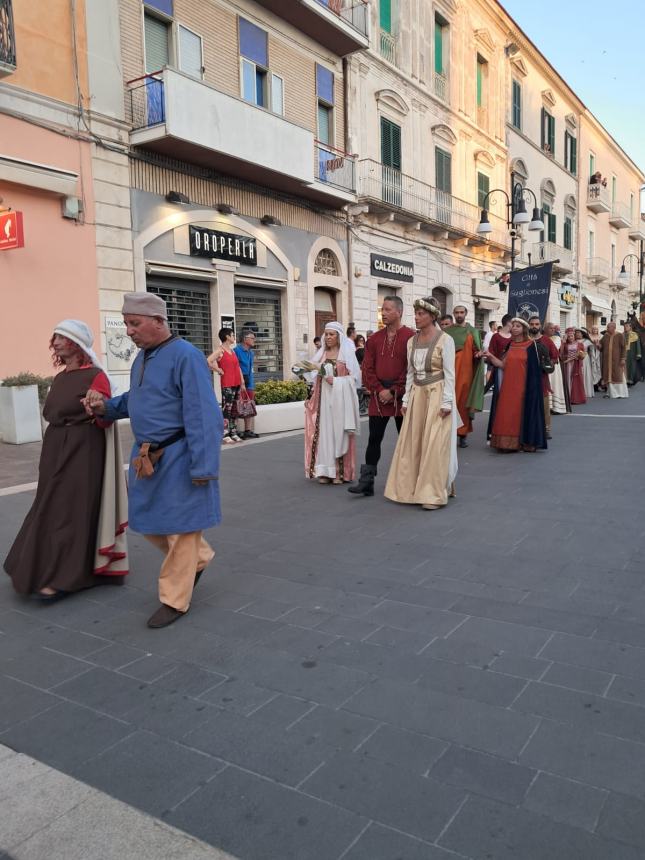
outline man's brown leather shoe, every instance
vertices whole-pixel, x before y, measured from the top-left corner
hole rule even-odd
[[[162,628],[168,626],[174,622],[185,613],[178,610],[165,604],[161,604],[158,610],[148,619],[147,626],[151,628]]]

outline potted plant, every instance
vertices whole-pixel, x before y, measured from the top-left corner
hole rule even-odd
[[[271,433],[304,429],[304,402],[307,396],[307,386],[305,382],[300,380],[287,381],[279,380],[269,380],[257,384],[255,390],[255,400],[257,408],[257,415],[255,419],[255,429],[260,435]]]
[[[52,380],[52,377],[44,377],[26,372],[5,378],[0,386],[0,433],[3,442],[11,444],[22,444],[42,440],[41,408]]]

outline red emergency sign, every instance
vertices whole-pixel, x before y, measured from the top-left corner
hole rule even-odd
[[[0,214],[0,251],[14,249],[24,247],[23,217],[22,212],[16,211],[9,211]]]

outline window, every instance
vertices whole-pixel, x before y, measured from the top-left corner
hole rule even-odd
[[[333,145],[334,138],[333,121],[334,91],[334,73],[320,65],[316,64],[316,84],[317,106],[317,137],[319,141],[328,145]]]
[[[478,206],[481,210],[486,207],[484,202],[489,192],[490,180],[486,174],[479,172],[478,171],[477,176]]]
[[[617,199],[617,177],[612,175],[611,188],[611,199],[612,203],[615,203]]]
[[[380,18],[380,29],[391,34],[393,33],[392,24],[392,0],[380,0],[379,8]]]
[[[634,224],[634,194],[630,192],[630,223]]]
[[[242,97],[247,101],[261,107],[268,107],[268,56],[267,33],[250,22],[240,17],[239,22],[239,47],[241,59],[241,85]]]
[[[401,171],[401,129],[398,125],[381,116],[381,158],[382,164],[398,171]]]
[[[589,155],[589,178],[593,177],[596,171],[595,168],[595,156],[592,152]]]
[[[282,77],[272,73],[271,80],[271,111],[280,115],[284,115],[284,83]]]
[[[477,86],[477,107],[480,108],[485,107],[486,103],[486,94],[485,90],[487,77],[487,63],[479,54],[477,57],[477,76],[476,80]]]
[[[544,151],[552,157],[555,156],[555,118],[543,107],[541,111],[541,146]]]
[[[451,195],[451,153],[435,146],[435,156],[436,188]]]
[[[516,129],[521,130],[522,126],[522,91],[520,82],[514,79],[512,80],[512,124]]]
[[[201,37],[180,24],[177,29],[178,35],[178,65],[181,71],[196,78],[202,78],[203,74],[202,41]]]
[[[541,241],[556,242],[556,216],[551,212],[551,204],[544,202],[542,206],[543,218],[546,230],[541,232]]]
[[[595,235],[593,230],[588,230],[588,257],[592,259],[595,255]]]
[[[564,165],[573,175],[577,175],[577,139],[567,131],[565,131],[564,142]]]
[[[434,47],[435,51],[434,58],[434,70],[436,74],[445,76],[444,57],[448,27],[446,21],[442,19],[440,15],[435,15],[434,40]]]
[[[566,249],[572,250],[573,227],[572,218],[568,216],[564,220],[564,227],[563,244]]]
[[[159,71],[170,63],[170,24],[145,12],[144,15],[145,61],[146,74]]]
[[[611,267],[612,273],[613,273],[616,267],[616,245],[613,241],[611,244],[610,252],[611,250]]]

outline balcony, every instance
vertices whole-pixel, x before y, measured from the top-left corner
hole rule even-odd
[[[645,241],[645,216],[641,215],[631,225],[628,236],[630,240],[637,241]]]
[[[588,279],[596,283],[608,280],[611,274],[609,262],[605,259],[596,257],[587,258],[586,265],[586,275]]]
[[[612,204],[611,211],[609,217],[609,223],[613,226],[619,228],[629,228],[631,224],[632,218],[629,206],[622,202],[614,201]]]
[[[421,222],[428,231],[442,238],[461,240],[465,239],[468,245],[489,245],[505,250],[510,249],[510,237],[504,220],[494,215],[488,214],[493,230],[485,239],[476,232],[481,212],[477,206],[457,198],[446,192],[404,174],[397,170],[370,159],[358,161],[358,200],[369,203],[370,211],[387,213],[405,223]]]
[[[587,196],[587,208],[594,213],[607,213],[611,211],[611,203],[608,189],[600,183],[592,183],[588,185]]]
[[[366,0],[258,0],[259,4],[292,25],[335,54],[342,57],[357,51],[366,49],[369,45],[368,32],[369,6]]]
[[[442,101],[448,103],[448,81],[446,76],[437,72],[433,72],[433,87],[434,95]]]
[[[628,271],[629,279],[627,282],[620,279],[620,266],[610,267],[610,272],[608,282],[609,287],[621,292],[626,289],[633,289],[632,284],[633,279],[631,273]]]
[[[16,50],[15,33],[12,8],[12,0],[0,0],[0,78],[10,75],[16,70]]]
[[[355,199],[351,189],[352,159],[321,152],[312,132],[262,108],[221,92],[211,86],[167,67],[161,72],[130,82],[129,94],[132,123],[131,144],[178,159],[197,164],[271,188],[305,197],[327,205],[335,206]]]
[[[570,274],[574,272],[573,251],[553,242],[544,241],[533,244],[533,246],[527,245],[527,250],[532,253],[532,264],[551,262],[553,263],[553,275],[556,277],[562,277]]]
[[[398,40],[396,36],[382,29],[380,32],[379,53],[384,59],[396,66],[397,65],[397,44]]]
[[[340,195],[346,195],[346,201],[351,202],[355,200],[356,184],[356,157],[321,142],[315,140],[315,177],[318,182],[329,188],[334,188]]]

